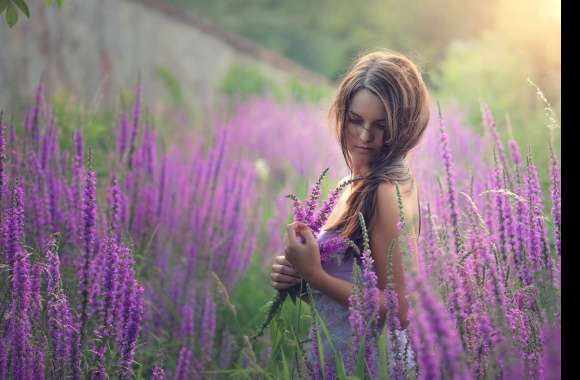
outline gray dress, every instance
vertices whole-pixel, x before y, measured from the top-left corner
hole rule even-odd
[[[352,334],[349,319],[349,309],[332,298],[312,287],[312,304],[316,309],[320,317],[325,324],[334,346],[338,354],[341,355],[343,362],[346,364],[351,353],[351,342]],[[344,251],[337,251],[335,255],[330,259],[322,264],[324,270],[331,275],[352,283],[352,274],[354,259],[351,254],[349,258],[343,258]],[[333,363],[333,352],[327,338],[323,332],[319,330],[320,337],[324,351],[325,361]],[[322,230],[317,237],[318,243],[337,235],[336,231],[328,231]],[[407,345],[408,339],[406,330],[395,331],[398,338],[403,346]],[[410,368],[415,366],[411,349],[408,349],[409,354],[407,358],[407,366]],[[312,350],[309,350],[309,358],[311,362],[316,360]],[[378,358],[374,358],[373,362],[378,364]],[[311,329],[311,338],[314,338],[313,334]]]

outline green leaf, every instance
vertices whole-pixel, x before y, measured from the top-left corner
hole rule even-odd
[[[10,3],[9,2],[6,10],[5,17],[8,26],[11,28],[15,25],[18,19],[18,14],[16,8]]]
[[[23,0],[10,0],[28,17],[26,18],[30,18],[30,12],[28,7],[25,1]]]
[[[359,349],[357,353],[355,365],[355,375],[362,379],[365,377],[366,358],[365,356],[366,348],[366,336],[362,336],[362,338],[360,342],[359,343]]]
[[[0,15],[2,14],[7,7],[8,5],[9,0],[0,0]]]
[[[291,378],[289,366],[285,355],[284,350],[282,347],[281,349],[282,363],[283,367],[283,371],[284,379],[286,380],[290,380]]]
[[[386,325],[381,332],[378,339],[378,346],[379,358],[383,358],[379,362],[379,375],[381,380],[386,380],[389,378],[388,373],[388,361],[383,359],[388,357],[387,351],[386,332],[385,334]]]

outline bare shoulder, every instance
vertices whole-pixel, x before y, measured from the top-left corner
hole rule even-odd
[[[396,185],[392,182],[385,181],[379,184],[377,190],[377,199],[376,206],[378,219],[391,225],[394,224],[396,225],[400,219],[400,208]],[[417,190],[414,181],[407,184],[399,185],[399,195],[401,199],[403,213],[403,217],[413,231],[416,227],[416,223],[415,218],[418,212],[417,207]]]
[[[375,215],[377,224],[378,222],[381,226],[387,224],[395,227],[400,217],[399,207],[397,199],[397,192],[395,184],[391,182],[383,182],[378,185],[376,199],[376,211]]]

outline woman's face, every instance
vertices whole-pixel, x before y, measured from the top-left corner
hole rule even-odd
[[[353,172],[357,175],[359,175],[367,170],[374,157],[382,148],[384,139],[386,124],[386,111],[384,105],[376,95],[367,89],[362,89],[355,93],[347,110],[346,120],[347,142],[347,148],[352,160],[353,168]]]

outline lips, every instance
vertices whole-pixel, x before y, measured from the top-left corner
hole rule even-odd
[[[373,149],[359,146],[354,146],[357,148],[361,150],[367,151],[368,152],[373,151],[371,150]]]

